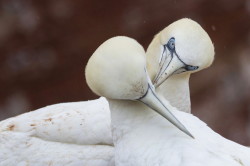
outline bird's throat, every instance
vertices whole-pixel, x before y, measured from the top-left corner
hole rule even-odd
[[[171,105],[175,107],[179,110],[184,112],[191,113],[190,90],[189,92],[189,82],[190,74],[184,73],[183,74],[179,74],[171,76],[156,89],[156,92],[164,98],[169,101]]]

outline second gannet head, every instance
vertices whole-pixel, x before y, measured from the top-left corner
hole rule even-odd
[[[203,28],[199,24],[194,21],[190,19],[185,18],[177,21],[171,24],[167,27],[157,34],[149,46],[147,50],[147,56],[148,68],[150,76],[153,81],[153,84],[157,87],[163,82],[170,76],[174,74],[178,74],[183,72],[187,72],[192,73],[206,68],[212,64],[214,57],[214,47],[210,38]],[[158,61],[154,60],[157,59]]]
[[[93,54],[89,60],[86,67],[86,72],[85,72],[87,84],[93,92],[100,96],[103,96],[109,99],[128,100],[138,100],[142,102],[146,105],[154,110],[165,118],[182,131],[188,135],[192,137],[188,130],[182,125],[171,112],[172,107],[170,105],[164,104],[164,102],[160,100],[156,93],[147,73],[146,67],[145,52],[141,45],[133,39],[126,37],[114,37],[104,42]]]

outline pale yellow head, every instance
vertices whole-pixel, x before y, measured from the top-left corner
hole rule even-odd
[[[86,67],[86,77],[87,83],[93,92],[100,96],[103,96],[112,99],[137,99],[144,95],[148,87],[148,83],[146,69],[145,52],[142,46],[138,42],[133,39],[126,37],[120,36],[118,37],[114,37],[106,41],[101,45],[97,49],[90,58]]]
[[[214,47],[210,38],[204,29],[196,22],[190,19],[185,18],[177,21],[171,24],[167,27],[157,34],[149,46],[147,50],[147,65],[150,76],[156,86],[160,85],[166,79],[173,74],[177,74],[183,72],[195,72],[206,68],[212,64],[214,57]]]

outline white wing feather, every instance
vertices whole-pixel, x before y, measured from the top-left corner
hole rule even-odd
[[[114,151],[110,123],[110,113],[108,103],[104,97],[99,99],[90,101],[58,104],[46,107],[11,118],[0,122],[0,166],[33,165],[48,165],[52,166],[67,165],[86,165],[97,166],[114,165]],[[226,139],[213,131],[203,122],[191,114],[178,111],[174,111],[175,116],[182,122],[195,137],[195,140],[186,139],[186,137],[177,138],[172,136],[179,130],[170,131],[169,140],[165,140],[166,142],[164,147],[169,147],[169,154],[163,153],[166,159],[168,159],[169,165],[190,165],[211,164],[215,165],[229,163],[232,165],[246,166],[250,165],[250,149]]]
[[[57,165],[88,165],[99,166],[114,165],[113,156],[114,151],[110,127],[110,113],[108,103],[104,97],[99,99],[90,101],[69,103],[65,103],[53,105],[20,115],[0,122],[0,165],[3,166],[30,165],[48,165],[52,166]]]

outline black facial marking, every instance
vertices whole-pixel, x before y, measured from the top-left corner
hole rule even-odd
[[[200,67],[196,66],[189,65],[182,61],[182,60],[178,55],[176,52],[175,47],[175,38],[173,37],[171,37],[168,42],[168,43],[164,45],[164,49],[167,47],[171,54],[171,56],[172,58],[174,53],[175,55],[184,65],[184,66],[181,72],[179,73],[183,72],[188,71],[191,71],[196,70]]]
[[[191,71],[195,70],[199,68],[198,66],[186,65],[185,66],[186,71]]]

